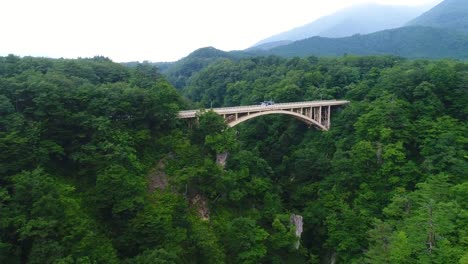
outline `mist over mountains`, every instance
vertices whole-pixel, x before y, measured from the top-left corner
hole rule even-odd
[[[294,42],[291,44],[274,48],[268,51],[268,53],[284,57],[305,56],[317,55],[320,56],[341,56],[346,54],[361,55],[385,55],[389,54],[409,58],[428,58],[432,59],[449,58],[468,59],[468,35],[442,29],[427,27],[414,26],[380,31],[375,33],[364,35],[355,35],[350,37],[340,38],[332,38],[314,37]]]
[[[186,57],[169,65],[165,64],[161,70],[177,88],[183,87],[192,76],[211,64],[224,59],[238,59],[255,56],[267,56],[272,55],[284,57],[295,57],[318,56],[333,57],[347,55],[393,55],[413,59],[421,58],[430,59],[449,58],[453,59],[468,60],[468,5],[467,0],[446,0],[424,13],[419,9],[421,15],[404,21],[403,17],[408,18],[410,13],[418,11],[413,10],[398,16],[385,21],[402,23],[401,27],[381,30],[370,34],[360,34],[353,30],[358,27],[352,26],[364,22],[366,15],[361,12],[361,17],[349,25],[348,37],[335,38],[318,36],[297,40],[274,40],[283,36],[291,37],[302,29],[304,34],[306,27],[302,27],[259,42],[258,46],[241,51],[222,51],[211,47],[198,49]],[[325,31],[325,24],[331,25],[331,20],[338,21],[337,16],[328,16],[314,22],[316,32],[321,29],[322,34],[346,34],[339,30],[340,26],[330,27]],[[341,14],[352,14],[357,15],[359,10],[363,11],[362,6],[342,11]],[[399,7],[389,7],[388,15],[397,10],[404,10]],[[369,20],[378,18],[377,11],[368,15]],[[375,10],[386,11],[381,10],[382,6],[374,5]],[[360,28],[370,30],[371,26]],[[301,37],[297,33],[296,38]],[[320,23],[324,27],[319,27]],[[273,42],[264,42],[269,40]]]
[[[295,41],[304,39],[315,36],[328,37],[335,38],[351,36],[355,34],[366,34],[376,32],[382,30],[397,28],[402,26],[429,9],[431,7],[425,6],[410,7],[408,6],[391,6],[375,4],[364,4],[362,5],[354,6],[344,9],[332,14],[318,19],[310,23],[270,37],[260,41],[252,47],[254,48],[258,47],[264,49],[264,44],[269,43],[276,43],[279,41]]]
[[[407,25],[412,26],[424,26],[454,30],[461,32],[468,33],[468,0],[445,0],[436,6],[420,16],[407,23]]]
[[[362,35],[358,34],[349,37],[339,38],[334,38],[314,37],[301,40],[285,45],[272,48],[267,51],[269,54],[289,57],[296,56],[341,56],[345,54],[364,55],[381,55],[388,54],[400,56],[408,58],[427,58],[431,59],[448,58],[468,60],[468,1],[464,0],[445,0],[420,16],[405,24],[405,26],[393,29],[384,30],[369,34]]]

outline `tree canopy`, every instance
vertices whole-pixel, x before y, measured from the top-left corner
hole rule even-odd
[[[245,58],[220,58],[214,62],[192,70],[176,90],[152,63],[140,63],[127,67],[103,57],[71,60],[8,56],[0,58],[0,263],[365,263],[465,263],[468,259],[467,168],[468,64],[451,60],[408,60],[392,56],[324,58],[311,57],[286,59],[273,56]],[[218,114],[205,110],[192,125],[176,118],[177,111],[183,108],[256,104],[269,99],[281,102],[347,98],[352,104],[333,110],[330,132],[313,130],[291,117],[271,115],[255,118],[230,130]],[[298,238],[291,214],[303,216],[303,230]],[[221,154],[228,158],[224,165],[216,160]]]

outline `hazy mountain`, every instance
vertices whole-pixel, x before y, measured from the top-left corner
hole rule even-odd
[[[280,40],[278,41],[269,42],[262,44],[260,44],[258,45],[247,49],[246,51],[255,50],[269,50],[273,48],[286,45],[291,43],[295,41],[289,40]]]
[[[414,25],[427,26],[441,28],[451,29],[461,31],[468,33],[468,0],[445,0],[430,10],[413,20],[408,23],[408,25]]]
[[[305,39],[313,36],[332,37],[336,38],[341,37],[351,36],[355,34],[366,34],[388,29],[397,28],[402,26],[409,21],[426,11],[429,7],[390,6],[374,4],[366,4],[352,7],[339,11],[331,15],[323,17],[311,23],[273,36],[263,40],[254,45],[254,47],[260,45],[271,42],[275,42],[284,40],[295,41]]]
[[[318,20],[308,25],[272,37],[261,42],[256,47],[241,51],[224,52],[211,47],[198,49],[179,61],[172,63],[158,65],[171,83],[178,88],[182,88],[192,76],[211,64],[223,59],[237,59],[252,56],[276,55],[288,57],[295,56],[341,56],[345,54],[366,55],[382,55],[386,54],[400,56],[408,58],[452,58],[468,60],[468,36],[467,32],[468,18],[468,0],[446,0],[407,24],[425,26],[413,26],[377,31],[381,27],[391,28],[400,26],[417,14],[423,12],[423,7],[413,8],[397,6],[365,5],[344,10],[332,15]],[[365,32],[378,31],[370,34],[355,34],[351,36],[338,38],[338,36],[350,34],[350,32]],[[315,37],[307,38],[308,34],[317,34],[330,37]],[[288,38],[291,40],[278,40],[277,38]]]
[[[350,37],[340,38],[331,38],[315,37],[295,42],[291,44],[271,49],[270,53],[276,55],[289,57],[294,56],[308,56],[312,55],[321,56],[341,56],[345,54],[368,55],[373,55],[390,54],[410,58],[449,58],[468,59],[468,35],[448,30],[415,26],[382,31],[366,35],[355,35]]]
[[[162,73],[166,75],[168,79],[176,88],[180,88],[184,87],[188,79],[195,73],[206,67],[211,64],[219,60],[226,59],[236,59],[244,57],[250,56],[250,53],[246,52],[238,51],[232,51],[228,52],[224,51],[211,47],[206,47],[198,49],[191,53],[187,56],[177,61],[172,63],[168,66],[162,69]]]

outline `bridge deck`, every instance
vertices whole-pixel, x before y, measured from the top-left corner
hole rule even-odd
[[[255,112],[267,111],[278,110],[285,110],[295,108],[301,108],[325,106],[332,106],[348,104],[350,101],[340,100],[324,100],[320,101],[311,101],[301,102],[283,103],[279,103],[272,105],[267,106],[255,105],[244,106],[230,107],[219,108],[209,109],[221,115],[226,114],[244,113]],[[184,111],[180,111],[177,116],[182,119],[190,118],[194,118],[199,110],[188,110]]]

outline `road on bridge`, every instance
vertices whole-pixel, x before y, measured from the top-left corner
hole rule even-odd
[[[221,115],[237,114],[268,111],[279,110],[285,110],[303,108],[317,107],[324,106],[334,106],[348,104],[350,101],[340,100],[323,100],[319,101],[292,102],[288,103],[279,103],[271,105],[266,106],[258,105],[240,106],[208,109],[206,110],[212,110],[217,113]],[[194,118],[200,110],[187,110],[185,111],[180,111],[177,116],[182,119]]]

